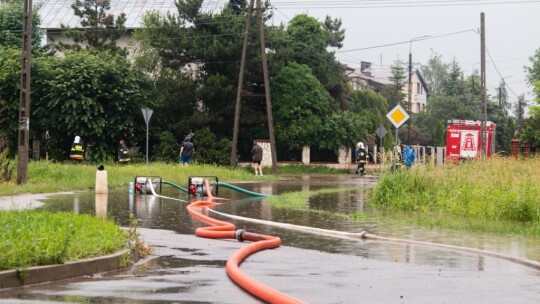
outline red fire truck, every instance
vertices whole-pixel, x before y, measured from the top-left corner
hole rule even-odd
[[[447,120],[446,147],[446,157],[447,161],[457,162],[460,160],[481,157],[481,121],[463,120]],[[487,156],[489,156],[495,151],[494,146],[494,137],[496,133],[496,124],[492,122],[488,121],[486,125],[487,135]]]

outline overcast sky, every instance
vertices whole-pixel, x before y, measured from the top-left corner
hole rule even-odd
[[[390,66],[397,58],[407,63],[409,51],[413,54],[413,62],[425,65],[433,52],[440,54],[444,62],[449,63],[454,59],[459,63],[466,76],[470,75],[474,69],[480,70],[480,13],[485,12],[486,36],[486,77],[488,93],[494,96],[503,76],[507,84],[510,102],[514,103],[519,95],[524,94],[528,101],[534,100],[531,87],[526,84],[524,66],[530,66],[529,59],[540,46],[540,0],[342,0],[274,0],[270,2],[274,8],[274,24],[287,23],[297,14],[305,13],[322,21],[327,14],[334,18],[341,18],[346,34],[343,48],[336,50],[336,57],[342,62],[352,67],[358,68],[361,61],[368,61],[376,65]],[[229,0],[207,0],[204,5],[209,10],[223,5]],[[431,38],[409,42],[416,37],[431,36]],[[398,44],[391,46],[383,46],[389,44]]]
[[[530,65],[529,59],[540,46],[540,1],[476,0],[460,1],[438,0],[343,0],[327,1],[301,0],[276,0],[271,2],[276,9],[274,22],[287,22],[297,13],[306,13],[321,20],[327,15],[341,19],[346,30],[346,37],[343,48],[337,51],[337,59],[353,67],[358,67],[360,61],[369,61],[376,65],[389,66],[398,58],[407,63],[410,47],[412,50],[413,62],[426,64],[433,50],[442,55],[445,62],[450,62],[455,58],[467,76],[474,70],[480,68],[480,13],[485,12],[486,36],[486,45],[491,58],[486,53],[486,79],[489,92],[493,95],[503,76],[510,89],[509,94],[511,102],[517,100],[516,95],[525,94],[527,100],[533,100],[532,89],[526,84],[523,66]],[[380,45],[405,42],[397,45],[360,50],[354,50]],[[411,39],[424,36],[432,36],[431,38],[410,43]]]

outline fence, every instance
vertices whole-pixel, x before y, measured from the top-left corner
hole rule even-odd
[[[336,162],[315,163],[311,161],[311,150],[309,146],[304,146],[302,150],[302,158],[301,162],[279,162],[280,165],[289,164],[318,165],[322,165],[337,169],[354,170],[357,168],[354,160],[354,150],[347,147],[342,147],[338,150]],[[420,146],[411,146],[417,157],[415,162],[418,164],[425,164],[442,165],[445,161],[446,147]],[[386,166],[395,162],[395,156],[392,151],[384,150],[380,151],[376,145],[371,147],[367,147],[370,155],[369,164],[372,165],[384,165]],[[269,140],[256,140],[263,149],[263,159],[261,163],[264,166],[271,166],[271,152]]]

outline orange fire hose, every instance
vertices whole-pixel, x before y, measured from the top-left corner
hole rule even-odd
[[[218,239],[236,239],[240,241],[248,240],[254,242],[240,249],[231,256],[226,264],[227,275],[237,284],[253,295],[262,300],[269,303],[305,303],[300,300],[282,293],[263,284],[244,273],[239,267],[243,260],[252,254],[265,249],[272,249],[280,246],[281,242],[280,238],[278,237],[246,232],[242,229],[236,230],[235,225],[228,222],[216,220],[205,215],[195,209],[212,207],[220,203],[205,201],[195,201],[186,207],[191,216],[204,223],[211,225],[207,227],[196,228],[195,234],[199,237]]]

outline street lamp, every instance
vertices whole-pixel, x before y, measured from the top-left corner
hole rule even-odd
[[[409,59],[408,72],[408,105],[409,109],[408,110],[411,117],[412,119],[412,42],[414,41],[418,41],[427,39],[431,37],[431,35],[423,35],[425,36],[421,36],[410,39]],[[410,134],[411,124],[411,119],[409,119],[408,124],[408,135],[407,133],[408,141],[409,145],[411,145],[411,138]]]

